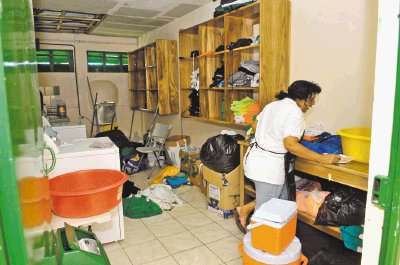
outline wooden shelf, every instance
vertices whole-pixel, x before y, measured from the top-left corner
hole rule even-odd
[[[248,124],[240,124],[228,122],[226,121],[209,119],[200,117],[196,117],[187,115],[182,115],[183,118],[189,118],[196,121],[199,121],[215,125],[222,126],[226,127],[239,129],[244,130],[246,126],[250,125]]]
[[[327,226],[318,225],[314,225],[315,218],[303,212],[298,211],[298,219],[306,223],[323,232],[342,240],[341,233],[339,227]]]
[[[158,105],[160,114],[175,114],[179,113],[178,71],[177,66],[178,61],[177,54],[177,45],[176,41],[170,40],[157,40],[153,43],[151,43],[137,50],[128,53],[129,82],[130,100],[129,104],[132,109],[154,112]],[[146,92],[144,93],[136,93],[138,92]]]
[[[332,165],[322,164],[298,158],[297,157],[295,164],[295,170],[302,172],[348,186],[362,190],[367,191],[368,187],[368,165],[356,162],[353,161],[347,164]],[[240,146],[240,198],[240,205],[244,205],[244,194],[254,198],[255,196],[255,189],[250,185],[244,183],[243,159],[250,141],[242,140],[237,142]],[[298,219],[314,227],[319,230],[324,232],[339,239],[342,239],[339,227],[315,225],[314,226],[315,218],[303,212],[298,211]]]
[[[256,44],[254,45],[250,45],[242,47],[236,48],[232,50],[228,50],[225,52],[231,52],[244,51],[252,49],[259,48],[260,46],[260,44]]]
[[[190,55],[191,51],[197,50],[202,52],[211,51],[222,45],[226,47],[230,44],[240,39],[259,35],[262,45],[258,44],[241,47],[231,50],[226,49],[199,56],[192,67],[192,58],[180,59],[180,76],[181,96],[180,100],[181,110],[189,109],[191,102],[186,88],[190,87],[192,70],[199,68],[199,101],[200,117],[195,118],[199,121],[225,126],[244,128],[247,126],[234,124],[234,114],[230,109],[231,102],[241,100],[247,97],[258,99],[261,110],[266,104],[275,100],[275,95],[281,90],[286,90],[289,83],[289,50],[290,36],[289,32],[290,26],[290,1],[286,0],[278,1],[258,0],[258,1],[186,29],[180,29],[179,34],[179,56],[186,58]],[[209,88],[216,69],[224,65],[224,72],[225,82],[237,70],[243,60],[254,60],[260,62],[260,87],[237,87],[231,88],[227,86],[219,88]],[[225,122],[217,119],[223,115],[221,110],[225,111]],[[254,31],[257,27],[260,31]]]
[[[295,165],[295,170],[312,175],[325,179],[348,186],[359,189],[364,191],[368,191],[368,181],[369,165],[360,163],[353,161],[347,164],[340,164],[332,165],[322,164],[298,158],[297,157]]]
[[[251,91],[255,91],[259,90],[259,87],[227,87],[227,91],[229,92],[233,92],[243,90]]]
[[[256,192],[254,187],[253,189],[253,186],[249,184],[245,184],[244,187],[244,193],[250,196],[250,197],[255,198],[256,196]]]
[[[179,62],[193,62],[193,58],[186,58],[182,59],[183,58],[179,59]],[[199,56],[195,57],[194,56],[194,60],[198,60]]]

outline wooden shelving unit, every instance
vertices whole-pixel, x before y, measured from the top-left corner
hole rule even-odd
[[[188,97],[190,93],[190,81],[192,71],[199,68],[200,72],[200,88],[199,92],[200,102],[200,121],[221,121],[226,126],[234,126],[234,116],[229,107],[234,100],[239,100],[248,97],[258,100],[262,109],[268,103],[275,100],[274,96],[281,90],[286,90],[289,80],[289,40],[290,18],[290,1],[286,0],[274,1],[260,0],[254,3],[187,29],[180,30],[179,34],[180,78],[181,108],[184,117],[190,117],[187,110],[190,105],[190,101]],[[260,62],[260,87],[228,87],[228,81],[230,76],[235,73],[243,60],[254,60]],[[243,38],[248,38],[260,35],[260,44],[252,45],[231,50],[226,49],[229,44]],[[215,70],[224,65],[224,86],[220,88],[210,88]],[[198,49],[200,55],[194,59],[190,58],[190,52]],[[222,51],[214,52],[219,45],[224,45],[225,49]],[[225,115],[221,112],[225,109]]]
[[[322,178],[365,191],[368,191],[368,174],[369,170],[367,164],[358,163],[353,161],[347,164],[339,165],[328,165],[297,158],[295,165],[295,170]],[[245,204],[245,195],[255,199],[255,189],[251,185],[245,184],[244,180],[243,159],[249,145],[249,141],[237,141],[240,145],[240,205]],[[338,227],[314,225],[315,218],[303,212],[298,212],[298,219],[316,228],[317,229],[342,240],[340,230]]]
[[[130,107],[135,110],[154,111],[159,107],[159,114],[175,114],[179,113],[179,108],[178,72],[177,42],[172,40],[157,40],[157,41],[139,49],[128,53],[128,69],[129,79]]]

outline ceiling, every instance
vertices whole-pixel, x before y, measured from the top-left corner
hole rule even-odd
[[[42,9],[56,11],[61,11],[60,14],[64,11],[82,13],[90,13],[96,15],[100,15],[104,14],[107,16],[95,16],[102,19],[93,28],[85,32],[75,31],[79,33],[86,33],[96,35],[128,37],[138,37],[144,34],[170,22],[175,19],[184,15],[202,6],[211,2],[211,0],[67,0],[33,0],[33,7],[36,9]],[[58,18],[50,23],[56,24],[54,32],[62,27],[57,25],[62,23],[63,19]],[[36,30],[44,31],[36,26]],[[38,19],[35,19],[37,24]]]

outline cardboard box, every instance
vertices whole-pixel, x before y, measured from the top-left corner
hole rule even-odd
[[[226,174],[216,172],[210,169],[203,165],[203,177],[207,183],[207,197],[209,205],[215,208],[226,210],[232,210],[239,205],[239,167],[230,172]]]
[[[225,219],[226,219],[230,218],[234,216],[234,214],[233,210],[226,210],[218,208],[218,207],[216,208],[213,206],[209,204],[207,207],[208,210],[214,213],[215,213],[221,217]]]

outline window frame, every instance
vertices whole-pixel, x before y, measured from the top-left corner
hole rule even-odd
[[[87,53],[87,71],[90,73],[127,73],[128,71],[128,57],[127,52],[104,51],[87,50],[86,55]],[[90,58],[97,58],[101,59],[102,63],[98,67],[90,66]],[[107,65],[107,59],[111,59],[109,58],[114,58],[119,60],[119,62],[118,66],[116,65]],[[110,54],[118,54],[118,57],[108,56],[106,56]],[[99,56],[89,54],[92,53],[101,53],[101,55]],[[124,64],[124,59],[126,59],[126,64]],[[118,67],[119,71],[114,69]]]
[[[66,73],[75,72],[74,52],[73,50],[63,49],[39,49],[37,50],[36,51],[36,57],[38,73],[39,72],[47,73],[51,72],[55,72]],[[60,71],[55,68],[58,65],[63,65],[61,64],[55,63],[54,57],[57,56],[64,56],[55,54],[57,52],[65,52],[69,53],[64,57],[68,58],[69,63],[68,64],[68,70],[66,71]],[[49,66],[49,70],[44,69],[39,66],[40,64],[38,58],[39,57],[47,57],[48,59]],[[47,51],[48,53],[47,55],[39,54],[37,53],[42,51]]]

